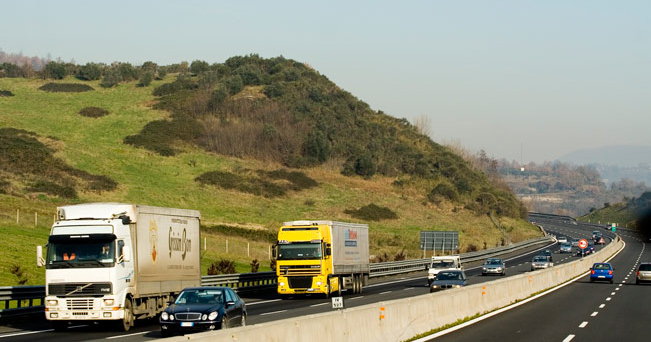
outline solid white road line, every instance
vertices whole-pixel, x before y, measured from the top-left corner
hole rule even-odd
[[[250,306],[260,304],[268,303],[273,302],[280,301],[283,299],[271,299],[273,300],[269,300],[254,302],[250,303],[248,302],[247,301],[246,306]]]
[[[391,291],[387,291],[379,293],[379,295],[382,295],[387,294],[393,292]]]
[[[146,332],[141,332],[129,334],[116,336],[108,337],[105,339],[115,339],[120,338],[133,336],[145,334],[154,331],[144,331]]]
[[[24,335],[35,334],[39,333],[48,332],[54,331],[54,329],[45,329],[47,330],[33,331],[26,332],[14,333],[8,334],[0,336],[0,338],[3,338],[12,337]]]
[[[311,305],[309,306],[311,307],[315,307],[325,305],[331,304],[328,302],[324,303],[322,303]]]
[[[271,312],[261,313],[260,316],[266,315],[277,314],[275,313],[280,313],[288,311],[289,310],[279,310],[281,311],[277,311]]]

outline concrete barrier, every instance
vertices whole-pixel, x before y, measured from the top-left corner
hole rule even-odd
[[[623,242],[618,239],[594,254],[573,262],[556,266],[550,269],[531,272],[452,290],[378,303],[320,314],[311,315],[248,326],[171,338],[168,340],[219,341],[316,341],[402,341],[465,318],[486,313],[501,308],[568,281],[589,270],[593,263],[604,261],[623,246]]]

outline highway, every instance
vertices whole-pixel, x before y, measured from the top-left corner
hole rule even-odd
[[[135,327],[128,333],[114,331],[110,326],[94,324],[79,324],[64,332],[55,332],[50,329],[48,323],[41,318],[30,322],[21,322],[0,330],[0,341],[30,341],[35,339],[53,341],[80,341],[97,340],[140,341],[160,338],[159,328],[156,320],[138,321]],[[273,293],[264,297],[243,299],[247,302],[248,324],[253,324],[330,311],[330,300],[323,298],[298,298],[286,300],[277,299]],[[426,271],[405,275],[375,279],[366,287],[361,295],[344,295],[345,307],[351,307],[384,301],[412,297],[428,293],[429,289],[426,285]],[[551,234],[590,238],[593,227],[576,225],[571,222],[561,222],[541,223]],[[518,274],[529,271],[531,258],[543,248],[533,250],[503,257],[507,264],[507,276]],[[495,280],[499,276],[482,276],[478,264],[463,264],[471,284]],[[577,257],[567,254],[554,253],[554,264],[572,261]],[[537,314],[533,316],[539,324],[547,325],[546,318]],[[537,305],[532,303],[523,307],[532,308],[533,312],[538,312]],[[559,246],[553,245],[544,247],[556,252]],[[489,333],[484,337],[494,341],[495,334]],[[483,322],[466,328],[471,331],[480,326]],[[452,338],[458,333],[463,333],[465,329],[442,338]],[[509,323],[516,327],[520,327],[519,323]],[[540,301],[547,301],[547,297],[542,297]],[[466,339],[477,339],[476,335]],[[621,271],[617,270],[616,275],[620,276]],[[599,286],[608,284],[588,284]],[[523,340],[524,336],[513,340]],[[508,315],[510,311],[499,316]],[[564,309],[572,311],[571,307]],[[559,331],[555,328],[550,330]]]
[[[432,340],[441,341],[557,341],[561,342],[578,341],[647,341],[651,339],[647,325],[651,320],[651,285],[635,285],[635,274],[639,261],[651,261],[651,249],[636,236],[627,232],[619,232],[626,244],[626,248],[611,260],[614,267],[614,285],[604,282],[590,283],[587,275],[553,292],[528,303]]]

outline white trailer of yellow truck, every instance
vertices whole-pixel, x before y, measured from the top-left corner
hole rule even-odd
[[[66,329],[70,322],[115,321],[120,330],[128,331],[136,319],[154,317],[164,309],[169,299],[184,288],[201,285],[200,256],[200,235],[199,231],[200,213],[195,210],[178,209],[118,203],[93,203],[58,207],[56,220],[51,229],[45,259],[42,246],[37,246],[37,266],[45,266],[45,316],[57,330]]]

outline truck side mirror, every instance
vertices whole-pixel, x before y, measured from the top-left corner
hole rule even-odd
[[[277,257],[277,244],[275,244],[271,246],[271,249],[272,259],[276,259]]]
[[[43,258],[43,251],[42,246],[38,245],[36,249],[37,267],[42,267],[45,265],[45,261]]]
[[[129,262],[131,258],[131,255],[130,250],[128,246],[124,246],[122,249],[122,261],[125,262]]]
[[[332,250],[331,247],[327,247],[325,251],[326,256],[330,256],[332,254]]]

